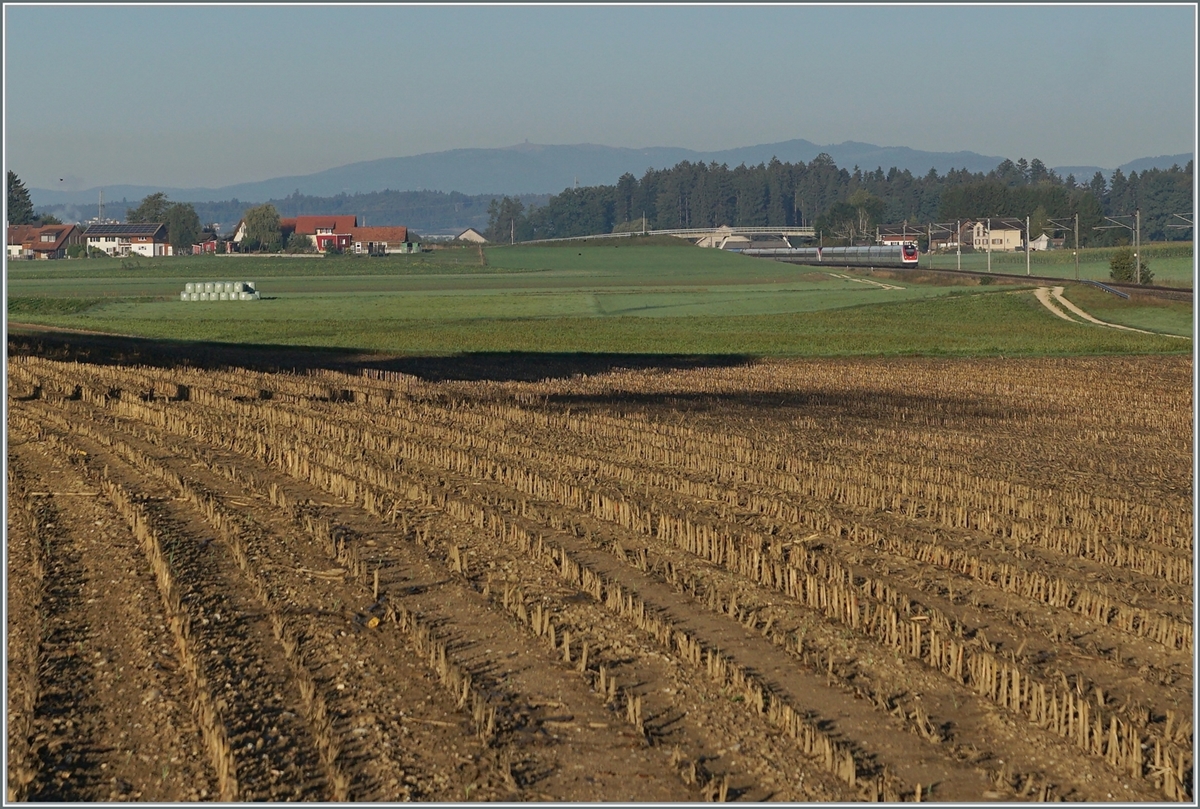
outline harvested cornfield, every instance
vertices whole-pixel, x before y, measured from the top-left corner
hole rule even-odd
[[[1191,359],[1173,357],[1012,360],[766,361],[721,368],[622,371],[539,382],[431,382],[388,371],[287,373],[77,362],[17,354],[8,361],[9,798],[13,800],[729,800],[756,801],[1193,800],[1193,589]]]

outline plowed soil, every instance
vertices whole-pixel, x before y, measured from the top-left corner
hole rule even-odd
[[[1193,800],[1192,364],[1188,358],[767,361],[734,367],[624,370],[539,381],[432,381],[380,370],[282,373],[225,367],[52,359],[17,349],[8,362],[8,798],[39,801],[334,800],[776,801]]]

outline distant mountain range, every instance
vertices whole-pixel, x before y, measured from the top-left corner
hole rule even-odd
[[[833,145],[818,145],[800,138],[783,142],[708,152],[672,147],[636,149],[587,144],[571,145],[542,145],[526,143],[504,148],[455,150],[358,162],[319,172],[212,188],[177,188],[136,185],[106,186],[103,190],[106,198],[137,200],[160,190],[176,201],[209,202],[235,199],[252,203],[284,198],[296,191],[306,195],[327,196],[384,191],[455,191],[465,194],[554,194],[576,184],[585,186],[614,184],[626,171],[640,178],[648,168],[664,169],[684,161],[738,165],[756,165],[776,158],[785,163],[809,162],[822,152],[829,154],[840,168],[871,170],[896,168],[924,176],[932,167],[942,174],[954,168],[987,173],[1005,159],[967,151],[932,152],[849,141]],[[35,206],[62,205],[95,205],[100,188],[71,192],[37,188],[29,188]],[[1184,165],[1192,155],[1172,155],[1135,160],[1120,167],[1123,172]],[[1109,176],[1113,170],[1088,166],[1054,168],[1062,175],[1074,173],[1078,181],[1087,182],[1098,170]]]

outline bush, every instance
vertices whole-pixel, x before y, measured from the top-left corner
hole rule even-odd
[[[1123,247],[1116,250],[1110,262],[1110,277],[1115,281],[1126,283],[1139,283],[1148,284],[1152,283],[1153,275],[1149,268],[1149,264],[1144,257],[1139,256],[1140,274],[1135,271],[1135,261],[1132,249],[1128,247]]]
[[[310,253],[315,251],[311,238],[307,235],[303,234],[293,233],[287,238],[286,251],[289,253]]]
[[[80,244],[73,244],[68,246],[66,253],[68,258],[77,258],[86,255],[86,245]]]

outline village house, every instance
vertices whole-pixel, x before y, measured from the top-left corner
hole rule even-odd
[[[23,225],[9,226],[7,232],[7,255],[10,260],[29,259],[56,259],[66,257],[68,247],[84,243],[82,232],[75,224],[56,224],[43,226]]]
[[[341,250],[349,249],[352,241],[352,231],[357,225],[357,217],[352,215],[348,216],[319,216],[307,215],[290,218],[281,218],[280,225],[282,236],[285,242],[293,233],[309,236],[315,248],[323,252],[332,247]],[[240,245],[245,238],[246,228],[244,219],[239,222],[234,231],[232,239],[234,244]]]
[[[420,251],[420,244],[409,240],[407,226],[391,226],[389,227],[356,227],[351,229],[352,249],[355,254],[394,254],[415,253]]]
[[[173,249],[167,241],[167,231],[164,223],[110,223],[89,225],[83,234],[89,251],[100,251],[112,256],[125,256],[134,254],[150,257],[173,255]]]
[[[218,251],[218,239],[214,237],[192,245],[192,255],[216,254]]]
[[[997,220],[988,221],[984,220],[973,223],[973,246],[976,251],[983,252],[1011,252],[1023,250],[1024,246],[1021,229]]]
[[[933,251],[957,251],[963,246],[972,246],[973,224],[969,222],[961,222],[957,234],[953,226],[940,230],[934,229],[929,249]]]
[[[881,225],[877,226],[877,243],[886,246],[902,246],[916,243],[918,237],[926,235],[926,231],[915,225],[910,225],[906,223]]]

